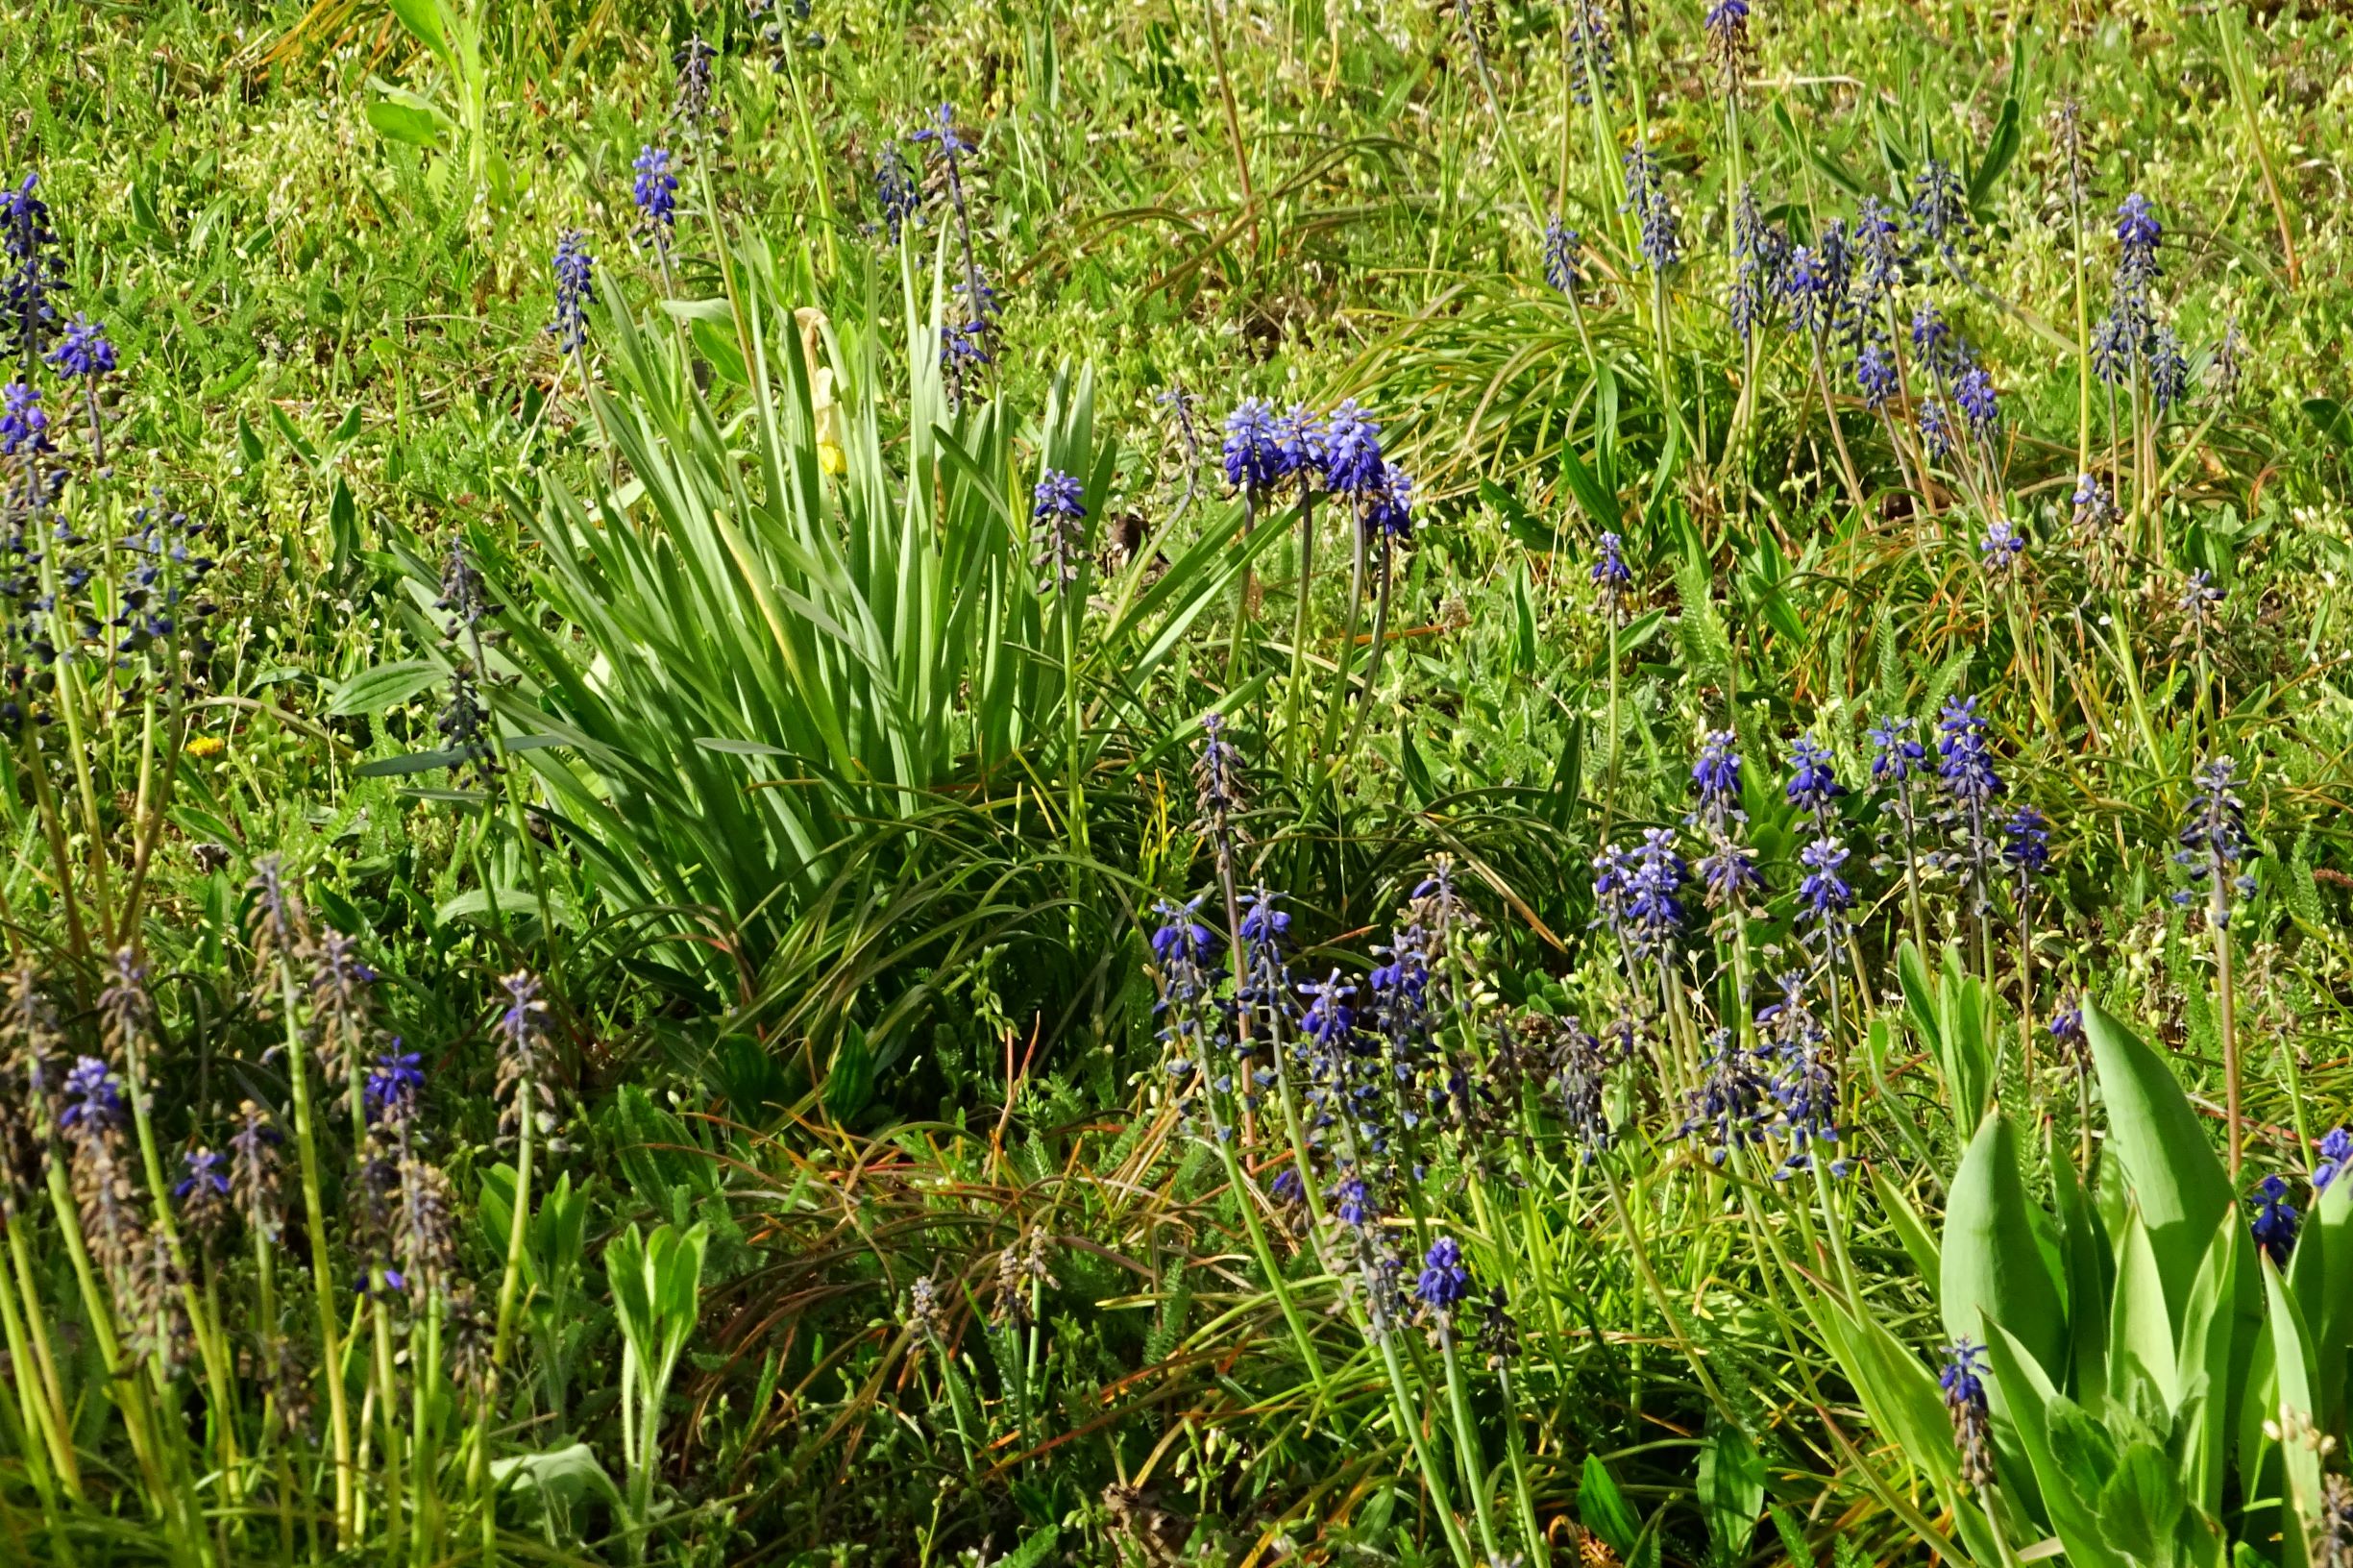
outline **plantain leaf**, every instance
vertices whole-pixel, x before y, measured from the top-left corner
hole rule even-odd
[[[2164,1286],[2169,1316],[2178,1318],[2218,1220],[2232,1207],[2229,1182],[2188,1100],[2167,1065],[2124,1025],[2087,1001],[2084,1021],[2108,1115],[2109,1139],[2138,1207]]]
[[[1582,1469],[1576,1498],[1579,1519],[1584,1529],[1612,1549],[1623,1561],[1630,1556],[1642,1528],[1606,1465],[1598,1454],[1588,1454]]]
[[[1725,1565],[1743,1563],[1766,1497],[1765,1464],[1752,1440],[1737,1426],[1722,1423],[1712,1426],[1701,1448],[1696,1491],[1705,1519],[1714,1560]]]

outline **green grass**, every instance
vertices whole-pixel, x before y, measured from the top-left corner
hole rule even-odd
[[[27,1561],[1390,1562],[2333,1564],[2346,1548],[2345,1437],[2349,1188],[2313,1186],[2322,1137],[2346,1118],[2353,722],[2336,579],[2347,571],[2343,19],[2313,11],[1757,5],[1733,103],[1693,7],[700,7],[623,0],[31,7],[0,19],[0,176],[39,172],[62,288],[120,347],[92,452],[81,389],[42,366],[57,508],[30,520],[10,454],[8,697],[35,716],[4,751],[6,1390],[0,1401],[0,1529]],[[1875,200],[1908,208],[1932,158],[1956,170],[1971,236],[1946,253],[1908,221],[1906,282],[1871,318],[1905,379],[1884,417],[1859,395],[1851,338],[1730,322],[1739,192],[1801,246]],[[1236,496],[1217,471],[1222,420],[1241,399],[1368,408],[1415,491],[1410,539],[1369,537],[1340,497]],[[1735,820],[1766,888],[1725,908],[1689,887],[1674,961],[1655,964],[1596,903],[1595,856],[1662,828],[1697,862],[1693,759],[1720,729],[1745,758]],[[2049,873],[1974,870],[1950,820],[1907,836],[1868,731],[1908,715],[1932,815],[1937,712],[1975,697],[2003,793],[2049,821]],[[2190,383],[2163,413],[2144,366],[2113,390],[2087,372],[2132,191],[2165,223],[2155,299]],[[110,658],[45,598],[124,612],[149,505],[218,562],[160,629]],[[1933,303],[1999,390],[1998,428],[1933,455],[1918,411],[1962,399],[1910,331]],[[219,1226],[173,1192],[191,1148],[228,1149],[250,1100],[279,1127],[275,1197],[239,1179]],[[2244,887],[2176,865],[2206,762],[2229,755],[2245,813]],[[1976,1477],[1934,1376],[1956,1336],[1985,1342],[1992,1470]],[[1662,168],[1686,255],[1662,278],[1645,266],[1620,156],[1639,140]],[[1032,493],[1049,471],[1076,477],[1088,516],[1067,580],[1040,561]],[[1801,913],[1809,844],[1844,845],[1852,932],[1829,948]],[[941,356],[971,264],[999,291],[987,365],[952,376]],[[550,256],[576,229],[598,259],[582,346],[559,342]],[[55,1086],[86,1055],[144,1103],[106,1132]],[[2259,1262],[2248,1196],[2271,1174],[2305,1220],[2286,1263]],[[1290,917],[1281,983],[1235,968],[1258,888]],[[1783,791],[1798,737],[1826,745],[1848,793],[1818,820]],[[631,202],[645,144],[673,151],[679,213],[657,246]],[[1406,1299],[1438,1237],[1458,1238],[1474,1292],[1447,1311]],[[1798,1163],[1803,1068],[1836,1103],[1838,1170]],[[893,243],[873,177],[894,143],[924,184],[919,218]],[[412,1119],[378,1109],[368,1066],[409,1051],[425,1079]],[[1319,1044],[1308,981],[1356,986],[1351,1051]],[[707,115],[681,102],[677,51],[697,30],[719,44]],[[1578,101],[1578,26],[1612,37],[1609,89]],[[1553,220],[1582,234],[1573,298],[1544,278]],[[1205,807],[1196,768],[1215,713],[1235,783]],[[1401,949],[1428,962],[1419,1013],[1379,989]],[[968,147],[955,167],[911,135],[947,103]],[[1590,576],[1609,532],[1630,574],[1614,607]],[[2009,571],[1984,564],[1997,519],[2025,541]],[[1192,899],[1207,945],[1154,933]],[[2088,471],[2122,515],[2077,516]],[[1799,973],[1810,1011],[1766,1012]]]

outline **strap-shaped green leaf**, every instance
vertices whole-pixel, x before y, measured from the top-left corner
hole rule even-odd
[[[2164,1286],[2169,1314],[2179,1314],[2218,1219],[2231,1206],[2229,1182],[2187,1098],[2167,1064],[2121,1023],[2088,1002],[2083,1017],[2108,1115],[2110,1147],[2116,1152],[2140,1212]]]
[[[1998,1112],[1983,1119],[1950,1185],[1943,1241],[1940,1303],[1948,1335],[1954,1340],[1983,1338],[1986,1318],[2018,1335],[2046,1374],[2064,1376],[2066,1323],[2060,1289],[2031,1231],[2030,1203],[2019,1174],[2017,1139],[2007,1117]]]

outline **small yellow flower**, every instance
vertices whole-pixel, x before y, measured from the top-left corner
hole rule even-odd
[[[203,759],[219,755],[226,749],[226,743],[218,736],[205,735],[193,738],[186,743],[185,751],[192,757]]]
[[[840,439],[840,406],[834,395],[834,372],[821,362],[821,331],[829,324],[822,310],[805,306],[795,312],[809,378],[820,467],[828,475],[838,477],[846,472],[846,455]]]

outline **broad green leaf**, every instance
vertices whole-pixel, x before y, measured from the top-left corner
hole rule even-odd
[[[1958,1489],[1959,1474],[1950,1423],[1935,1375],[1916,1354],[1905,1349],[1875,1317],[1852,1318],[1835,1302],[1824,1298],[1816,1303],[1817,1319],[1839,1360],[1854,1383],[1875,1427],[1889,1438],[1900,1454],[1949,1497]]]
[[[2320,1413],[2327,1430],[2338,1431],[2345,1416],[2345,1388],[2348,1347],[2353,1347],[2353,1181],[2332,1181],[2319,1196],[2298,1245],[2298,1265],[2303,1248],[2317,1238],[2322,1244],[2318,1286],[2312,1297],[2302,1294],[2303,1269],[2296,1270],[2299,1295],[2312,1335],[2324,1409]]]
[[[1975,1128],[1992,1106],[2001,1054],[2000,1039],[1994,1027],[1991,991],[1980,978],[1964,970],[1957,945],[1946,949],[1937,995],[1941,1041],[1940,1064],[1945,1074],[1957,1129]]]
[[[575,1443],[565,1448],[495,1459],[488,1466],[499,1488],[536,1495],[544,1504],[552,1501],[563,1508],[572,1508],[592,1495],[615,1507],[622,1502],[617,1488],[587,1443]]]
[[[2321,1458],[2314,1445],[2295,1436],[2298,1431],[2316,1433],[2314,1424],[2319,1401],[2311,1340],[2302,1311],[2267,1254],[2257,1260],[2267,1309],[2267,1335],[2273,1368],[2272,1390],[2275,1396],[2262,1415],[2278,1422],[2283,1434],[2277,1446],[2286,1479],[2290,1507],[2283,1514],[2280,1527],[2292,1547],[2288,1559],[2292,1564],[2310,1556],[2303,1535],[2321,1516]]]
[[[1913,1022],[1929,1055],[1942,1059],[1943,1047],[1937,1005],[1924,956],[1915,943],[1907,941],[1900,947],[1898,963],[1899,979]]]
[[[2081,1478],[2060,1462],[2050,1429],[2051,1410],[2063,1400],[2026,1348],[1999,1325],[1992,1325],[1986,1335],[1988,1365],[2003,1396],[2020,1447],[2033,1472],[2045,1512],[2074,1568],[2125,1568],[2122,1559],[2106,1547],[2097,1523],[2098,1487],[2106,1478],[2094,1476],[2095,1484],[2088,1490]]]
[[[374,129],[388,139],[408,145],[429,147],[438,141],[441,132],[440,122],[428,109],[390,96],[370,101],[365,108],[366,118]]]
[[[2188,1100],[2167,1064],[2119,1021],[2087,1001],[2084,1021],[2108,1115],[2110,1147],[2118,1157],[2139,1208],[2164,1286],[2169,1313],[2178,1316],[2187,1301],[2192,1281],[2221,1215],[2232,1208],[2229,1182]]]
[[[1727,1564],[1744,1562],[1766,1495],[1764,1462],[1754,1444],[1739,1427],[1720,1422],[1712,1427],[1702,1444],[1697,1479],[1697,1492],[1716,1561]]]
[[[1940,1304],[1949,1338],[1983,1340],[1987,1322],[1999,1324],[2022,1342],[2047,1375],[2065,1375],[2065,1313],[2057,1285],[2030,1229],[2028,1198],[2019,1173],[2016,1137],[2006,1116],[1998,1112],[1984,1118],[1950,1184],[1942,1246]]]
[[[1627,1503],[1611,1472],[1598,1454],[1588,1454],[1582,1468],[1576,1498],[1579,1519],[1582,1527],[1610,1547],[1623,1560],[1630,1556],[1642,1529],[1638,1520]]]
[[[450,49],[440,0],[389,0],[390,9],[405,29],[436,55],[448,60]]]
[[[353,772],[357,777],[401,776],[456,767],[466,761],[474,754],[466,750],[447,749],[404,754],[373,760],[359,765]]]
[[[2220,1512],[2228,1458],[2237,1433],[2234,1404],[2234,1341],[2240,1337],[2238,1297],[2246,1291],[2247,1253],[2251,1250],[2241,1216],[2227,1210],[2211,1237],[2179,1320],[2179,1370],[2176,1381],[2182,1396],[2178,1439],[2182,1471],[2192,1503],[2207,1517]]]
[[[2115,1262],[2105,1230],[2070,1159],[2055,1153],[2052,1164],[2070,1322],[2069,1335],[2071,1364],[2068,1378],[2076,1398],[2096,1408],[2104,1396],[2109,1382],[2107,1332]]]
[[[442,669],[432,661],[416,659],[383,664],[364,672],[340,684],[329,704],[327,712],[335,717],[381,713],[404,703],[441,681]]]
[[[2159,1409],[2169,1409],[2179,1403],[2181,1391],[2179,1360],[2171,1316],[2168,1310],[2164,1283],[2146,1232],[2136,1213],[2129,1217],[2117,1244],[2118,1268],[2109,1332],[2109,1394],[2131,1409],[2137,1385],[2153,1393]]]
[[[1059,1540],[1059,1527],[1050,1524],[1029,1533],[1018,1547],[996,1561],[993,1568],[1043,1568]]]
[[[2145,1440],[2129,1444],[2118,1458],[2115,1471],[2101,1491],[2098,1515],[2104,1537],[2143,1562],[2155,1563],[2166,1559],[2185,1505],[2181,1484],[2161,1449]]]

